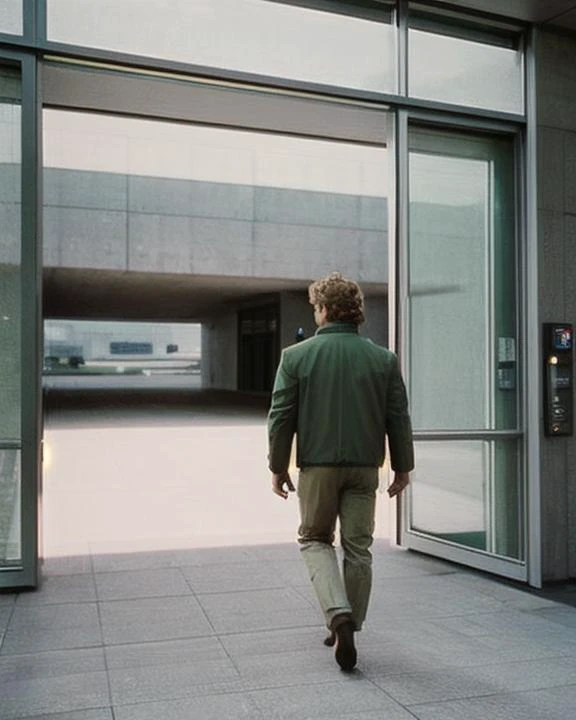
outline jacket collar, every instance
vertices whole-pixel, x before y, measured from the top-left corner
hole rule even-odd
[[[334,323],[329,323],[323,326],[318,328],[315,333],[317,335],[323,334],[342,333],[351,333],[358,334],[358,326],[352,323],[344,323],[336,322]]]

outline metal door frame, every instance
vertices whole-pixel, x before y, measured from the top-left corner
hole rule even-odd
[[[21,75],[21,303],[21,436],[19,442],[1,443],[0,448],[20,450],[21,454],[21,565],[0,571],[0,588],[34,588],[39,584],[40,546],[39,526],[41,495],[41,439],[42,417],[41,388],[41,277],[42,268],[40,208],[41,200],[40,163],[39,90],[37,59],[33,53],[0,50],[0,63],[19,67]]]
[[[527,281],[528,271],[533,265],[531,236],[534,231],[525,212],[531,197],[523,179],[523,171],[532,162],[523,126],[478,119],[474,120],[458,115],[448,116],[433,112],[412,111],[400,109],[397,115],[397,227],[396,248],[391,248],[390,268],[396,276],[391,284],[390,322],[392,342],[401,359],[403,371],[408,378],[407,254],[409,227],[408,163],[409,159],[409,125],[434,127],[440,130],[455,130],[505,134],[515,137],[516,149],[516,175],[517,183],[516,232],[518,243],[518,325],[523,361],[518,371],[521,388],[533,387],[534,369],[530,360],[534,338],[527,325],[528,310],[533,292]],[[521,505],[524,557],[521,561],[467,548],[409,530],[410,494],[398,503],[396,518],[396,542],[403,546],[481,570],[529,583],[537,587],[541,585],[539,553],[534,553],[533,537],[539,537],[538,518],[532,498],[538,493],[539,479],[533,453],[528,453],[528,447],[534,448],[534,430],[530,400],[522,391],[519,425],[516,431],[489,431],[485,433],[461,432],[415,432],[415,440],[486,439],[516,439],[521,441],[521,457],[520,466],[523,479]]]

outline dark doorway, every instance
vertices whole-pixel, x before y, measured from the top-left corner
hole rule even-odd
[[[271,392],[276,368],[279,358],[279,305],[275,304],[242,310],[239,314],[239,365],[238,370],[239,390],[247,392]]]

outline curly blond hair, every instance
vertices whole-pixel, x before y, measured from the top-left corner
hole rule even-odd
[[[341,322],[359,325],[364,322],[364,297],[359,285],[354,281],[346,279],[338,272],[333,272],[326,277],[318,280],[311,284],[308,290],[310,303],[315,306],[326,307],[327,311],[327,321],[332,322]]]

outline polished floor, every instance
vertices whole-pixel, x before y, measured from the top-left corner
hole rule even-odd
[[[322,622],[295,542],[296,503],[282,501],[269,493],[267,472],[261,456],[264,410],[256,403],[240,405],[224,398],[201,405],[159,399],[146,405],[134,400],[104,408],[94,400],[81,406],[64,402],[47,414],[46,438],[50,452],[45,475],[45,580],[39,592],[0,595],[0,720],[25,717],[41,720],[381,720],[568,720],[576,707],[576,608],[541,594],[442,561],[390,547],[386,534],[389,505],[381,495],[379,536],[374,546],[375,580],[368,624],[358,637],[359,663],[352,675],[339,672],[330,649],[324,647]]]

